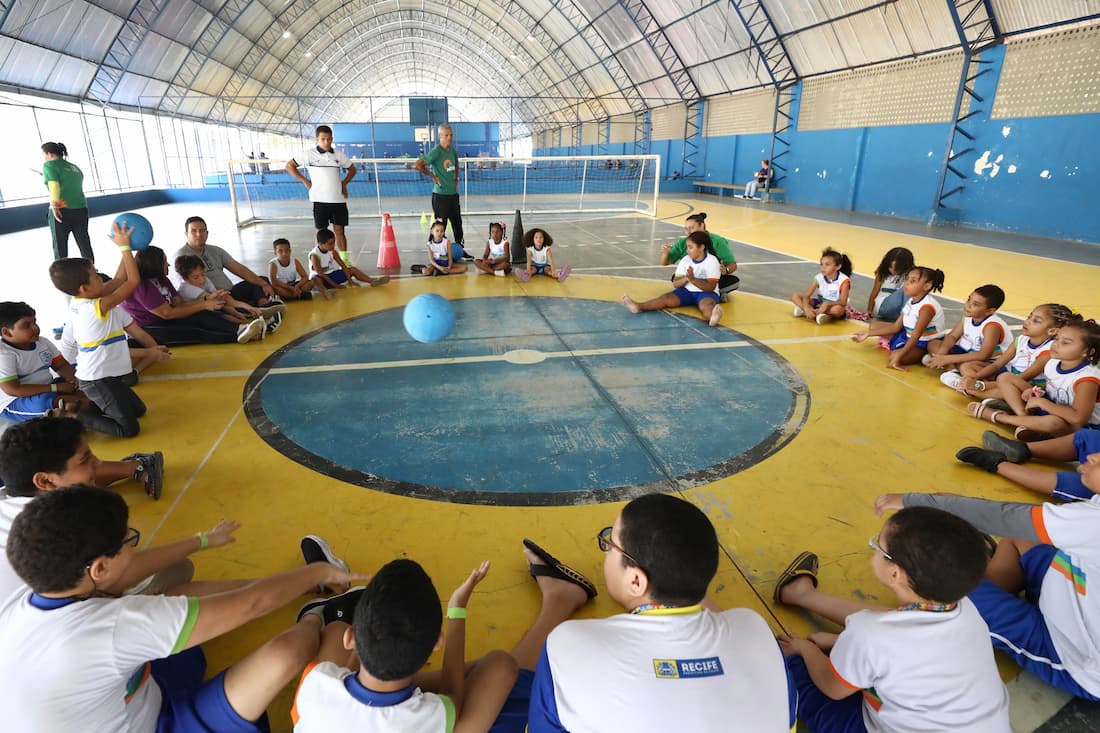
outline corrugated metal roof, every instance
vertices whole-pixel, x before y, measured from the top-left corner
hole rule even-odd
[[[360,114],[363,95],[392,99],[404,94],[440,94],[458,100],[463,116],[522,114],[527,123],[540,129],[667,105],[689,92],[709,96],[769,85],[770,78],[730,0],[654,0],[626,5],[620,0],[316,0],[167,0],[150,27],[140,33],[140,47],[114,56],[128,66],[111,99],[115,104],[169,109],[201,117],[216,108],[213,96],[238,97],[216,107],[243,123],[296,119],[297,113]],[[958,46],[957,37],[944,0],[761,0],[797,77],[813,76]],[[12,3],[0,34],[0,83],[79,98],[107,56],[123,23],[136,6],[136,0],[43,0]],[[991,0],[1002,30],[1009,34],[1098,13],[1094,0]],[[404,49],[410,43],[420,44],[419,53]],[[299,105],[302,95],[316,97]]]

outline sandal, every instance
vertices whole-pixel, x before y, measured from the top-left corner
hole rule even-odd
[[[529,539],[524,539],[522,544],[546,564],[529,564],[529,571],[532,578],[540,576],[550,577],[569,582],[579,586],[586,592],[589,601],[597,595],[596,586],[584,575],[563,563]]]
[[[802,552],[790,563],[777,580],[773,595],[773,599],[777,604],[781,604],[780,595],[783,588],[798,578],[807,575],[816,589],[818,585],[817,573],[819,568],[819,560],[815,553],[809,552]]]
[[[1015,439],[1026,443],[1043,441],[1051,439],[1053,435],[1022,426],[1015,428],[1014,435]]]
[[[1000,424],[997,419],[998,415],[1004,414],[1004,410],[995,409],[983,402],[972,402],[968,404],[967,412],[970,416],[982,420],[987,420],[994,424]]]

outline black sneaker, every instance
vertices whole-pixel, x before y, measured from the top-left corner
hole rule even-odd
[[[956,452],[956,458],[960,461],[983,469],[991,473],[996,473],[998,465],[1006,460],[1001,453],[976,447],[966,447]]]
[[[300,544],[304,560],[307,565],[318,562],[327,562],[340,568],[344,571],[348,571],[348,565],[344,560],[336,556],[327,542],[321,537],[314,535],[308,535],[302,539]],[[319,591],[324,594],[331,594],[336,590],[320,584]]]
[[[424,271],[425,266],[421,264],[415,264],[410,267],[411,272],[416,274],[420,274]]]
[[[983,448],[1002,454],[1011,463],[1024,463],[1032,457],[1031,451],[1025,442],[1017,440],[1009,439],[993,431],[985,431],[982,435]]]
[[[266,331],[267,335],[273,333],[278,329],[282,322],[283,315],[277,312],[271,316],[271,320],[267,322]]]
[[[158,451],[150,454],[137,453],[124,457],[122,461],[137,461],[139,465],[132,477],[141,482],[147,495],[156,500],[161,497],[163,486],[164,464],[163,454]]]
[[[318,608],[325,625],[335,621],[341,621],[352,624],[356,607],[365,589],[365,586],[357,586],[345,592],[327,599],[321,599],[309,602],[302,606],[297,615],[296,620],[300,621],[306,615],[311,612],[317,613]]]

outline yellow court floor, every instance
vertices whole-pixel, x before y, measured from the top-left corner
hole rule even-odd
[[[478,563],[488,558],[494,566],[470,603],[467,656],[514,645],[536,612],[538,596],[521,555],[521,538],[529,537],[603,586],[595,533],[613,521],[622,503],[537,507],[476,505],[431,501],[364,489],[315,472],[273,450],[250,426],[241,409],[247,376],[275,350],[312,331],[355,316],[401,307],[417,294],[434,291],[450,298],[548,295],[613,302],[627,289],[636,299],[666,292],[667,281],[580,273],[563,284],[468,276],[440,279],[400,278],[381,288],[342,291],[335,300],[292,304],[282,327],[264,341],[240,346],[175,348],[172,360],[145,373],[138,390],[149,407],[139,438],[125,442],[93,436],[93,447],[103,459],[157,448],[166,454],[167,474],[163,499],[152,503],[135,487],[122,488],[145,542],[156,544],[204,530],[226,516],[242,521],[235,545],[196,555],[197,579],[248,578],[276,572],[301,563],[298,542],[304,534],[321,534],[354,569],[368,572],[389,560],[409,556],[425,565],[443,598]],[[776,630],[805,634],[819,627],[805,614],[771,606],[772,581],[793,556],[806,548],[821,555],[823,590],[890,603],[870,572],[867,538],[882,525],[871,509],[875,496],[886,491],[950,491],[1006,500],[1035,500],[1029,493],[953,460],[956,449],[977,443],[986,425],[965,415],[966,399],[940,385],[936,374],[916,367],[906,374],[886,370],[884,352],[848,339],[864,325],[841,322],[820,327],[791,317],[789,304],[745,289],[732,298],[721,323],[771,347],[794,367],[809,385],[809,415],[792,441],[760,464],[682,494],[705,510],[717,527],[724,553],[712,593],[723,607],[744,606],[760,612]],[[974,286],[995,281],[1010,294],[1004,311],[1024,316],[1034,304],[1060,299],[1092,315],[1100,311],[1096,285],[1100,268],[789,215],[780,207],[761,208],[717,203],[714,199],[662,200],[660,215],[678,225],[690,210],[707,210],[709,228],[739,242],[813,261],[826,244],[851,253],[859,271],[869,274],[884,250],[901,244],[948,273],[946,295],[963,300]],[[286,608],[206,647],[212,671],[230,664],[292,622],[297,608]],[[468,395],[450,404],[410,401],[407,409],[435,411],[441,421],[479,395]],[[325,419],[339,425],[372,419],[351,403],[332,409]],[[271,708],[274,729],[289,730],[290,689]],[[620,611],[603,593],[581,615],[604,616]],[[319,372],[310,387],[322,393],[343,376]],[[724,440],[705,431],[675,440]],[[454,456],[456,462],[488,460],[477,456]],[[1017,673],[1012,665],[1001,665],[1006,679]],[[722,390],[738,391],[737,383],[721,383]],[[508,409],[508,395],[500,395],[500,410]],[[747,281],[754,268],[746,264],[741,273]]]

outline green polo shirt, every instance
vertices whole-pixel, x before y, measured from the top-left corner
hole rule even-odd
[[[712,232],[708,232],[717,257],[722,264],[726,265],[736,263],[735,258],[726,239]],[[668,255],[668,260],[669,264],[675,264],[687,254],[687,237],[682,237],[675,242]]]
[[[448,195],[457,194],[456,180],[458,165],[458,157],[454,144],[447,150],[438,145],[425,155],[423,159],[431,171],[438,178],[439,183],[433,187],[433,193]]]
[[[66,206],[73,209],[87,208],[87,202],[82,189],[83,175],[79,167],[64,159],[59,158],[55,160],[48,160],[44,162],[43,167],[44,182],[57,181],[60,187],[60,195]]]

